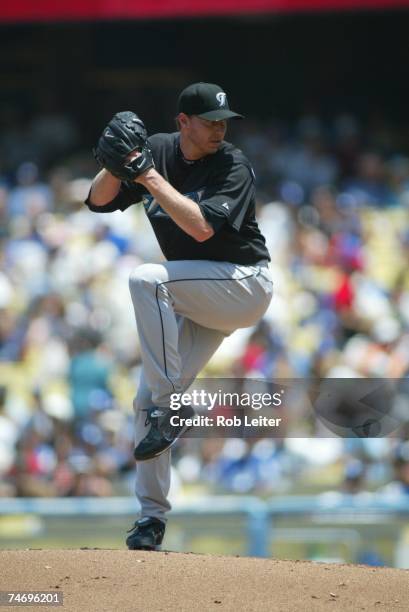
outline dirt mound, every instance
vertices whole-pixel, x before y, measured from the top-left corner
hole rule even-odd
[[[208,610],[279,611],[314,611],[408,610],[409,592],[409,573],[405,570],[359,566],[286,561],[266,559],[159,552],[83,549],[77,550],[28,550],[0,551],[0,591],[55,591],[63,594],[65,612],[79,612],[172,611]],[[23,606],[30,610],[45,610],[60,609],[43,606]],[[15,612],[17,607],[7,606],[0,609]]]

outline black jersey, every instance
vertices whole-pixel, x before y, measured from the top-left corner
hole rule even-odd
[[[104,206],[93,206],[87,198],[86,203],[94,212],[111,212],[115,210],[125,210],[131,205],[142,201],[148,217],[163,253],[167,260],[202,260],[225,261],[245,265],[251,265],[270,258],[255,217],[255,195],[254,174],[249,162],[242,152],[229,143],[223,142],[219,150],[215,153],[196,161],[184,160],[179,143],[179,132],[171,134],[157,134],[150,137],[149,141],[157,171],[178,191],[198,204],[205,218],[215,232],[211,238],[203,242],[198,242],[181,229],[162,208],[143,186],[132,182],[123,182],[119,192],[112,202]]]

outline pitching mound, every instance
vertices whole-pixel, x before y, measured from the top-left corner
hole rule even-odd
[[[314,611],[408,610],[409,594],[409,572],[402,570],[346,565],[333,565],[265,559],[158,552],[95,550],[30,550],[0,551],[0,591],[57,591],[64,594],[64,611],[82,612],[169,611],[213,610],[272,611]],[[55,609],[48,606],[25,606],[28,610]],[[17,608],[7,606],[0,609],[15,612]]]

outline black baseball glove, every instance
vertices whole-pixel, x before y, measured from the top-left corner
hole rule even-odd
[[[99,139],[97,146],[93,150],[94,157],[100,166],[107,169],[114,176],[123,181],[132,181],[154,165],[152,154],[147,141],[147,132],[143,122],[136,114],[130,111],[124,111],[116,114],[104,129]]]

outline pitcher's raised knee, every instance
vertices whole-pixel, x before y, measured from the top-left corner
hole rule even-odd
[[[169,279],[165,267],[159,264],[144,264],[135,268],[130,275],[129,280],[129,286],[132,293],[133,293],[156,287],[160,283]]]

